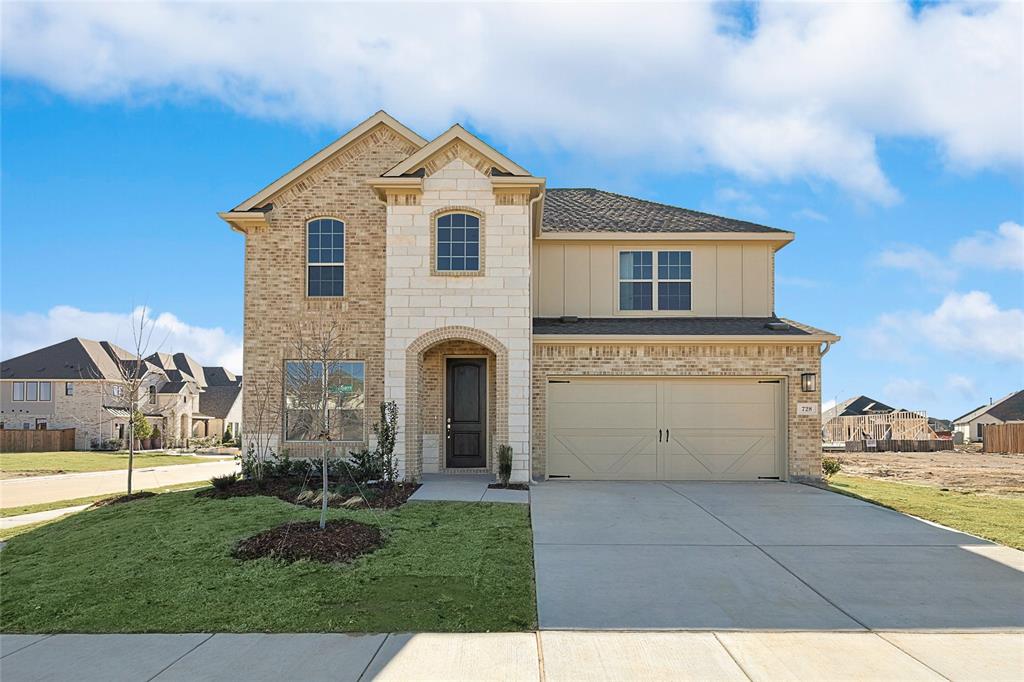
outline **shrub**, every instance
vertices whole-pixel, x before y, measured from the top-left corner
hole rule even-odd
[[[385,401],[380,404],[381,420],[373,426],[377,441],[377,453],[382,469],[382,478],[389,484],[393,484],[397,478],[397,463],[394,457],[394,451],[397,434],[397,419],[398,409],[395,401]]]
[[[824,457],[822,460],[822,471],[826,479],[830,479],[835,474],[841,470],[841,459],[834,457]]]
[[[150,437],[155,440],[158,440],[163,436],[158,426],[154,426]]]
[[[241,452],[234,457],[240,462],[241,473],[242,477],[248,479],[255,479],[259,480],[263,478],[265,472],[261,462],[256,454],[254,442],[250,442],[246,452]]]
[[[510,445],[500,445],[498,451],[499,479],[502,485],[507,485],[511,476],[513,451]]]
[[[360,451],[351,451],[342,476],[342,481],[351,481],[357,483],[364,483],[369,481],[378,480],[383,477],[383,470],[377,453],[364,448]]]
[[[230,424],[225,428],[225,431],[221,440],[222,444],[229,445],[233,442],[233,438]]]
[[[123,449],[123,441],[120,439],[113,438],[103,441],[101,448],[102,450],[111,451],[115,451]]]
[[[221,491],[225,491],[231,487],[237,479],[237,474],[233,473],[227,475],[217,476],[210,479],[210,481],[214,488]]]
[[[139,440],[150,438],[152,431],[152,427],[141,411],[135,410],[133,413],[132,422],[134,430],[134,437]]]

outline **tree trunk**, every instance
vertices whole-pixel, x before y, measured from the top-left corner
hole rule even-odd
[[[129,455],[127,477],[127,494],[132,495],[132,485],[133,463],[135,441],[134,434],[134,418],[129,423]]]
[[[320,522],[320,529],[325,529],[328,506],[328,450],[326,442],[323,442],[321,446],[322,450],[322,500]]]

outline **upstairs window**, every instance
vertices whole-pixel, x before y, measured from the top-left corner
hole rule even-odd
[[[345,227],[343,222],[330,218],[313,219],[307,223],[307,296],[312,297],[340,297],[344,295]]]
[[[624,311],[688,311],[692,309],[692,274],[691,251],[623,251],[619,253],[619,310]]]
[[[25,401],[25,382],[13,382],[12,393],[12,397],[13,401]]]
[[[149,403],[154,404],[157,402],[157,390],[155,385],[150,385],[148,388]]]
[[[448,213],[438,217],[436,228],[436,271],[441,272],[478,272],[480,268],[480,222],[477,216],[464,213]]]
[[[41,401],[52,401],[52,382],[39,382],[39,394],[38,399]]]
[[[74,396],[74,382],[65,382],[65,396]]]

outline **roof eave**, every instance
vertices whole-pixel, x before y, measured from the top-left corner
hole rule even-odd
[[[776,335],[653,335],[631,334],[548,334],[535,332],[533,336],[535,342],[566,344],[577,343],[644,343],[667,344],[715,344],[728,343],[807,344],[834,343],[840,340],[838,336],[830,334]]]
[[[635,240],[666,241],[761,241],[777,243],[781,248],[795,239],[795,233],[782,231],[776,232],[697,231],[693,232],[671,231],[646,232],[602,231],[594,231],[582,232],[578,231],[554,232],[542,230],[536,239],[547,241],[624,241]]]

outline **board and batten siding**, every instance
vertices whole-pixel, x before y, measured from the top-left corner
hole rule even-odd
[[[590,317],[637,316],[638,312],[620,312],[617,306],[617,253],[622,250],[685,250],[692,252],[692,311],[657,313],[661,315],[768,317],[773,313],[773,245],[762,243],[724,242],[719,243],[672,241],[615,242],[539,241],[534,242],[533,295],[534,315],[540,317],[559,317],[565,315]]]

